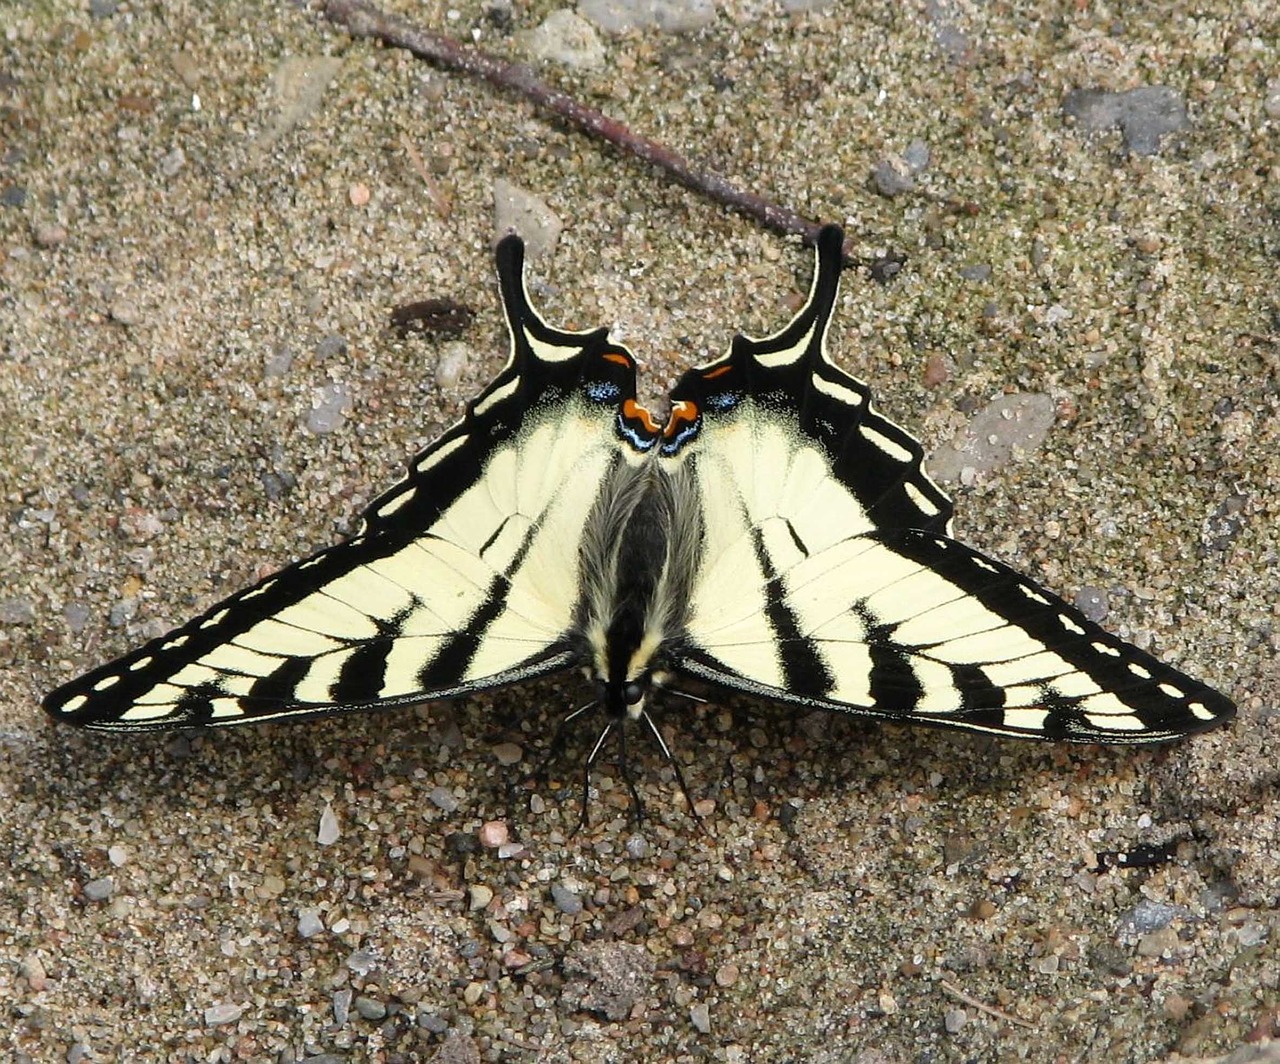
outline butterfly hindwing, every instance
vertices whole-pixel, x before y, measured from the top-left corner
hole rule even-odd
[[[765,609],[727,609],[692,630],[678,667],[703,679],[782,701],[900,720],[1045,739],[1120,743],[1158,741],[1209,728],[1234,711],[1230,702],[1218,693],[1104,631],[1067,603],[1005,566],[956,541],[928,532],[908,529],[863,533],[791,562],[765,582]]]
[[[831,364],[823,344],[841,269],[839,230],[828,226],[819,238],[816,272],[808,301],[786,328],[766,340],[736,338],[729,357],[686,374],[673,395],[676,402],[663,451],[672,476],[691,480],[702,527],[702,551],[694,579],[684,640],[674,653],[674,667],[721,685],[784,701],[896,719],[1032,737],[1117,742],[1152,742],[1211,727],[1235,711],[1229,700],[1100,629],[1068,604],[1008,568],[947,537],[952,503],[923,472],[920,444],[872,409],[868,388]]]
[[[619,454],[622,425],[643,442],[645,426],[624,413],[634,401],[635,363],[625,349],[609,343],[605,329],[575,334],[551,328],[533,310],[524,287],[522,244],[508,237],[498,247],[499,275],[512,345],[507,367],[468,408],[462,420],[413,461],[407,478],[368,507],[356,537],[287,568],[212,608],[198,619],[50,693],[44,705],[54,717],[89,727],[132,730],[240,722],[411,703],[524,679],[569,666],[575,657],[569,641],[579,575],[578,536]]]

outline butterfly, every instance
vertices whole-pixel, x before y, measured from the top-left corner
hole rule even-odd
[[[1170,740],[1219,725],[1235,713],[1229,698],[1103,630],[1066,602],[1012,569],[949,537],[952,502],[925,472],[921,443],[874,410],[868,387],[833,364],[824,346],[842,269],[842,232],[828,225],[816,240],[816,267],[808,299],[783,330],[761,339],[736,335],[726,356],[686,372],[670,395],[670,413],[661,421],[636,402],[636,360],[603,329],[574,332],[550,326],[533,309],[525,283],[523,243],[511,234],[496,245],[497,272],[511,342],[508,363],[453,427],[413,460],[407,478],[371,503],[353,537],[279,571],[171,632],[56,689],[43,702],[52,717],[80,727],[118,732],[228,725],[389,707],[457,697],[576,668],[594,689],[586,709],[603,710],[606,724],[587,761],[587,773],[615,729],[624,755],[626,722],[643,722],[670,758],[649,706],[678,676],[794,706],[1041,740],[1140,744]]]

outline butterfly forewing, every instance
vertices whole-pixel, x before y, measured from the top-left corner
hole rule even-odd
[[[618,452],[617,408],[634,394],[634,363],[626,351],[608,343],[605,329],[576,334],[551,328],[535,314],[524,291],[522,245],[511,237],[498,246],[499,271],[511,340],[511,358],[501,375],[472,403],[461,422],[413,461],[409,477],[370,505],[356,537],[279,572],[171,633],[52,692],[44,703],[53,716],[89,727],[138,729],[239,722],[409,703],[512,682],[566,667],[575,658],[568,640],[580,577],[578,538]]]
[[[664,450],[670,472],[694,483],[704,543],[693,584],[684,641],[674,652],[675,667],[710,681],[778,700],[903,720],[1042,738],[1119,742],[1151,742],[1205,729],[1235,712],[1228,699],[1102,630],[1066,603],[1008,568],[947,537],[952,503],[924,472],[919,442],[872,409],[868,388],[833,365],[825,350],[825,336],[839,281],[841,237],[832,227],[819,237],[817,270],[807,303],[785,329],[768,339],[736,338],[729,357],[687,373],[674,393],[677,420],[688,424]]]

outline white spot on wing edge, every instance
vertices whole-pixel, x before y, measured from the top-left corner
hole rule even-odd
[[[408,489],[391,498],[374,512],[378,518],[387,518],[399,510],[414,498],[416,491],[412,489]]]
[[[1021,730],[1040,732],[1044,731],[1044,726],[1050,712],[1040,707],[1025,707],[1004,710],[1002,722],[1005,727]]]
[[[414,464],[414,471],[422,472],[433,467],[446,457],[465,445],[470,436],[461,434],[449,440],[443,441],[423,454]]]
[[[518,378],[514,378],[502,387],[496,389],[475,404],[473,408],[473,414],[478,416],[483,414],[494,406],[504,402],[517,392],[520,383]]]
[[[1162,683],[1158,685],[1158,689],[1170,698],[1181,698],[1185,696],[1185,692],[1173,685],[1168,683]]]
[[[117,673],[104,677],[94,684],[93,691],[100,692],[107,690],[119,682],[121,678]]]
[[[149,655],[145,655],[130,663],[128,667],[130,671],[134,672],[143,670],[153,662],[153,657]]]
[[[930,500],[910,481],[906,481],[903,486],[908,496],[921,512],[929,516],[935,516],[940,512],[940,508]],[[994,568],[979,560],[978,564],[995,572]]]
[[[859,407],[863,405],[863,397],[854,390],[836,382],[829,380],[815,372],[812,376],[812,383],[816,390],[850,406]]]
[[[240,595],[238,601],[245,601],[259,596],[275,585],[277,579],[273,577],[264,581],[259,585],[244,592]]]
[[[172,715],[175,707],[171,702],[152,705],[137,703],[120,715],[120,721],[143,721],[163,718]]]
[[[1151,672],[1139,664],[1131,661],[1128,665],[1129,672],[1142,679],[1151,679]]]
[[[1146,730],[1146,726],[1137,715],[1129,714],[1096,714],[1086,713],[1086,719],[1094,726],[1101,730],[1123,732],[1140,732]]]
[[[1085,629],[1079,626],[1071,617],[1066,614],[1059,614],[1059,620],[1063,627],[1074,634],[1081,635],[1085,635]]]
[[[761,365],[767,368],[772,368],[792,364],[798,361],[808,349],[812,339],[815,323],[794,346],[781,350],[756,354],[755,359]]]
[[[68,713],[77,711],[85,705],[88,701],[87,695],[79,694],[66,701],[60,708],[60,712],[64,712]]]
[[[869,426],[863,425],[860,430],[862,438],[890,457],[902,463],[911,463],[915,458],[909,450],[892,440],[888,436]]]
[[[581,353],[583,349],[580,344],[566,345],[559,345],[538,339],[526,329],[523,331],[526,342],[536,357],[546,362],[565,362]],[[585,333],[571,333],[568,335],[585,335]]]
[[[1215,715],[1202,702],[1190,702],[1187,707],[1198,720],[1210,721],[1215,719]]]

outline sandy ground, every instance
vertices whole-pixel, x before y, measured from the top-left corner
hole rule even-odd
[[[937,448],[1003,392],[1050,395],[1058,417],[1037,453],[956,488],[959,534],[1066,594],[1105,597],[1108,625],[1233,693],[1242,711],[1231,728],[1163,750],[1065,749],[815,718],[743,701],[669,712],[666,724],[714,836],[698,832],[654,751],[639,766],[651,818],[637,834],[612,770],[597,774],[592,828],[574,836],[581,734],[541,791],[511,790],[580,693],[568,680],[417,711],[190,736],[107,739],[52,726],[37,709],[41,693],[350,529],[360,510],[494,373],[505,355],[490,259],[496,181],[539,196],[564,225],[556,248],[534,263],[535,293],[553,320],[584,327],[611,322],[647,365],[646,390],[660,396],[684,365],[720,353],[734,328],[759,333],[782,322],[804,288],[809,254],[498,94],[337,32],[301,4],[235,3],[0,4],[0,485],[5,503],[0,575],[0,985],[0,1055],[19,1060],[307,1060],[1141,1061],[1222,1056],[1276,1032],[1280,954],[1276,627],[1280,420],[1276,285],[1280,229],[1280,45],[1265,3],[1087,4],[850,3],[788,17],[771,4],[728,3],[701,32],[600,37],[607,65],[585,72],[549,63],[545,76],[643,131],[808,215],[845,222],[868,256],[905,252],[907,265],[887,286],[855,273],[845,284],[832,353],[876,387],[881,407]],[[1085,136],[1060,110],[1070,89],[1168,85],[1186,102],[1190,123],[1147,157],[1130,154],[1119,130]],[[503,8],[401,4],[417,21],[517,59],[551,6]],[[396,336],[385,327],[393,305],[447,295],[478,312],[461,340]],[[873,167],[919,140],[929,151],[911,189],[886,197],[868,179]],[[1163,847],[1158,867],[1094,873],[1098,852]],[[486,849],[476,836],[494,820],[522,845]]]

